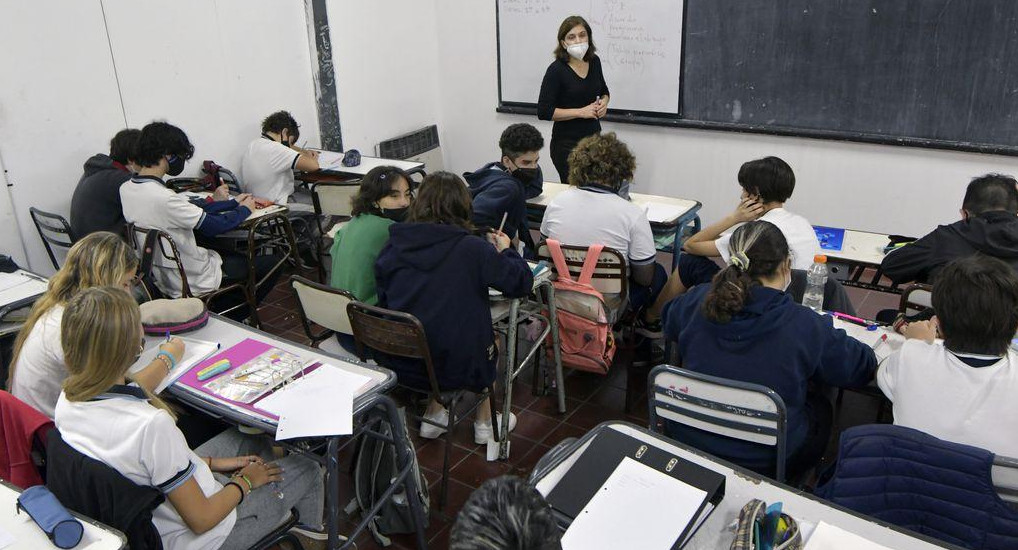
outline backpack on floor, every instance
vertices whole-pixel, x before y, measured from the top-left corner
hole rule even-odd
[[[549,238],[546,243],[556,268],[557,278],[553,282],[561,351],[562,365],[581,370],[606,375],[616,352],[616,346],[603,295],[590,284],[604,245],[596,244],[589,245],[579,278],[573,281],[559,241]],[[548,347],[550,354],[552,340],[549,334]]]
[[[392,540],[386,535],[412,533],[416,532],[408,498],[418,498],[424,512],[424,527],[427,527],[430,501],[426,478],[421,475],[416,456],[416,450],[407,430],[404,409],[399,410],[404,419],[403,423],[404,439],[393,438],[393,428],[386,415],[381,410],[374,410],[368,413],[367,423],[377,422],[376,432],[394,440],[395,444],[364,434],[358,444],[355,457],[354,476],[355,499],[345,508],[348,515],[358,510],[363,514],[370,511],[394,482],[400,470],[395,445],[406,445],[413,462],[413,469],[409,475],[415,477],[419,493],[415,495],[408,495],[404,487],[398,488],[391,499],[382,506],[378,513],[368,525],[371,534],[380,545],[388,547]]]

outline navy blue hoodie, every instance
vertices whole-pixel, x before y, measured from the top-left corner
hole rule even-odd
[[[493,287],[509,297],[524,297],[532,290],[533,278],[530,267],[513,249],[507,249],[499,253],[490,243],[459,226],[424,223],[402,223],[389,226],[390,239],[381,251],[375,264],[379,306],[412,314],[423,324],[440,388],[444,390],[461,389],[480,390],[490,385],[495,379],[497,358],[488,299],[488,287]],[[396,371],[401,384],[426,389],[430,387],[424,366],[413,361],[386,358],[381,363]]]
[[[119,190],[120,186],[131,178],[132,174],[128,168],[104,154],[97,154],[85,161],[83,174],[76,187],[72,196],[69,221],[75,238],[79,239],[91,233],[99,231],[106,231],[122,234],[125,223]]]
[[[486,226],[497,230],[504,214],[507,214],[505,226],[503,230],[511,239],[520,234],[529,248],[534,249],[527,229],[526,200],[540,195],[543,190],[543,175],[539,168],[536,178],[525,184],[514,178],[499,161],[485,165],[473,173],[463,173],[472,197],[473,223],[478,226]]]
[[[701,312],[702,303],[711,288],[711,284],[700,284],[667,304],[663,312],[665,338],[678,342],[677,348],[684,368],[710,375],[763,385],[772,389],[783,399],[788,415],[786,452],[789,457],[803,445],[807,434],[812,413],[806,402],[807,384],[811,381],[838,387],[861,387],[872,381],[877,359],[870,347],[849,336],[843,329],[834,329],[830,316],[822,316],[795,302],[784,292],[761,286],[752,287],[748,303],[726,324],[709,321]],[[669,433],[676,439],[751,469],[762,470],[774,465],[772,448],[713,435],[693,428],[670,426]]]

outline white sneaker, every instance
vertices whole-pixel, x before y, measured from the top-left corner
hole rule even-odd
[[[433,425],[422,421],[420,428],[420,437],[427,439],[435,439],[444,434],[447,430],[443,427]],[[432,416],[426,413],[423,418],[443,425],[447,425],[449,418],[449,414],[447,409],[443,408],[438,413]]]
[[[493,438],[493,428],[490,422],[483,422],[474,421],[475,444],[484,444]],[[517,418],[514,413],[510,413],[508,426],[508,431],[512,431],[515,427],[517,423]],[[501,422],[502,414],[497,412],[496,419],[501,429]]]

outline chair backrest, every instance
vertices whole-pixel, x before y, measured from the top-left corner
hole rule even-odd
[[[993,484],[999,496],[1012,507],[1018,509],[1018,459],[996,455],[994,459],[993,465],[991,469],[991,475]]]
[[[146,284],[146,288],[151,292],[147,287],[153,276],[152,272],[157,256],[165,258],[176,266],[181,282],[181,297],[193,297],[189,285],[186,272],[178,250],[175,243],[170,235],[161,230],[144,228],[131,223],[128,226],[128,231],[132,236],[133,244],[140,254],[140,260],[138,275]]]
[[[365,347],[385,354],[412,359],[421,360],[425,365],[432,391],[436,395],[440,393],[424,328],[420,321],[411,314],[386,309],[354,301],[347,304],[347,312],[359,355],[362,360],[366,359]]]
[[[68,222],[63,216],[43,211],[34,207],[30,207],[30,215],[43,243],[54,269],[59,270],[60,266],[53,251],[53,246],[69,249],[77,240]]]
[[[625,259],[619,251],[606,246],[600,254],[591,282],[592,286],[604,295],[609,294],[619,295],[624,298],[628,296],[628,277]],[[571,275],[574,279],[578,278],[583,266],[586,257],[587,247],[568,245],[562,244],[561,248]],[[546,242],[542,242],[538,245],[537,252],[538,258],[546,261],[553,272],[558,275]]]
[[[293,275],[289,281],[298,301],[298,310],[305,328],[305,332],[312,341],[324,339],[328,335],[321,335],[317,336],[312,333],[310,323],[314,323],[331,331],[349,335],[353,335],[346,305],[357,300],[349,291],[331,287],[327,285],[311,281],[303,277]]]
[[[912,315],[932,308],[932,285],[926,284],[909,284],[902,292],[898,312],[907,315]]]
[[[783,482],[785,472],[786,424],[787,418],[785,404],[777,393],[764,386],[706,375],[669,365],[659,365],[650,372],[648,389],[650,426],[651,430],[660,431],[659,420],[675,422],[722,436],[775,447],[776,479]]]
[[[316,183],[313,188],[313,201],[316,213],[320,215],[329,215],[349,218],[352,214],[352,199],[357,193],[360,187],[359,183]]]

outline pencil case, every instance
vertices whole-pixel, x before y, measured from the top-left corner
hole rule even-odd
[[[156,299],[140,305],[142,323],[145,333],[149,335],[159,335],[184,333],[200,329],[207,324],[209,317],[209,312],[202,301],[196,298],[182,298],[178,299]]]
[[[38,485],[27,489],[17,498],[17,511],[24,510],[58,548],[67,549],[77,546],[83,535],[83,526],[81,522],[70,514],[46,486]]]

